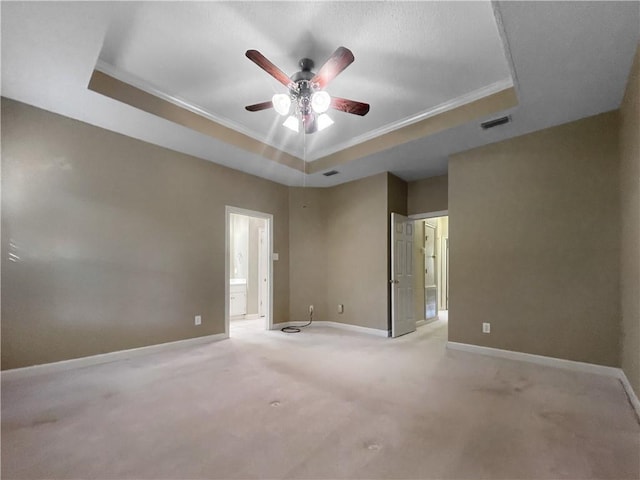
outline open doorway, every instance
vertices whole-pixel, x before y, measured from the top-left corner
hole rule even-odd
[[[440,320],[446,325],[448,321],[449,275],[449,234],[448,217],[445,212],[408,217],[392,212],[391,219],[390,257],[391,261],[391,336],[396,337],[408,334],[415,331],[417,327]]]
[[[272,270],[271,266],[272,238],[272,215],[233,207],[226,206],[226,264],[225,315],[226,333],[231,336],[245,332],[264,330],[272,328]]]
[[[414,309],[417,326],[440,319],[447,322],[448,316],[449,286],[449,240],[448,215],[414,220],[414,271],[418,274],[414,275]]]

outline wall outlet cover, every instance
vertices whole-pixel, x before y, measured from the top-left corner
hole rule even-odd
[[[342,314],[344,311],[344,305],[342,304],[338,304],[338,313]]]
[[[194,321],[195,325],[201,325],[202,319],[201,320],[201,315],[197,315],[196,317],[195,315],[195,319]]]
[[[485,333],[490,333],[490,323],[484,322],[482,325],[482,332]]]

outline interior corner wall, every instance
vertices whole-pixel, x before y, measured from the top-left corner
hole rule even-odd
[[[459,342],[610,366],[619,366],[620,309],[619,304],[619,197],[618,112],[610,112],[454,155],[449,162],[450,293],[449,298],[449,341]],[[482,322],[491,322],[491,334],[482,334]]]
[[[621,283],[622,345],[621,365],[636,394],[640,398],[640,134],[640,45],[639,45],[620,110],[620,176],[621,236],[620,279]]]
[[[387,192],[388,184],[387,172],[333,187],[326,190],[328,265],[327,300],[328,312],[327,320],[347,324],[382,330],[388,330],[388,280],[387,276],[388,248]],[[344,313],[338,313],[337,305],[344,304]]]
[[[409,214],[407,213],[408,191],[408,183],[391,173],[387,173],[388,187],[387,186],[388,198],[387,202],[389,218],[389,224],[391,226],[390,213],[394,212],[405,216]]]
[[[2,369],[34,365],[224,332],[225,252],[225,204],[272,214],[274,226],[274,251],[281,255],[274,265],[274,323],[289,318],[289,235],[288,188],[281,185],[7,99],[2,97]],[[202,315],[202,326],[194,326],[194,315]]]
[[[328,258],[328,230],[326,200],[328,190],[321,188],[308,188],[292,187],[289,189],[290,235],[289,243],[290,247],[290,304],[289,317],[291,321],[306,322],[309,318],[309,306],[314,305],[314,319],[326,321],[328,317],[327,304]]]
[[[431,177],[411,182],[408,183],[407,214],[411,215],[434,212],[444,211],[448,210],[448,175],[441,175],[443,176]]]
[[[290,317],[292,321],[308,321],[308,305],[314,305],[314,320],[334,322],[383,330],[388,330],[388,290],[387,267],[389,253],[387,216],[389,199],[388,194],[389,182],[401,186],[402,180],[389,180],[387,172],[328,188],[305,188],[293,187],[289,189],[290,236]],[[344,305],[344,313],[338,313],[338,304]]]

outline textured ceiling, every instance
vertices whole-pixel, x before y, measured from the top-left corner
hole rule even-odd
[[[2,95],[140,139],[290,185],[331,185],[388,170],[408,180],[446,173],[448,154],[618,108],[638,39],[638,2],[372,2],[201,3],[143,2],[2,2]],[[311,160],[435,108],[513,78],[519,105],[501,113],[511,114],[513,123],[485,132],[478,127],[479,119],[357,159],[339,167],[340,175],[327,178],[319,174],[308,175],[86,89],[90,77],[99,62],[131,81],[202,108],[206,114],[253,137],[293,153]],[[340,44],[352,49],[356,60],[327,88],[331,94],[371,103],[371,112],[364,119],[334,111],[335,126],[312,135],[287,136],[272,110],[255,113],[244,112],[243,105],[264,101],[283,87],[243,56],[246,49],[258,49],[288,74],[295,72],[297,59],[306,55],[320,63]]]
[[[471,94],[485,94],[512,85],[509,69],[491,6],[489,2],[457,3],[376,2],[328,3],[303,2],[299,3],[181,3],[147,2],[119,7],[109,27],[100,56],[102,70],[148,91],[158,91],[194,107],[223,124],[308,161],[324,156],[424,115],[434,108]],[[309,136],[297,134],[281,126],[283,119],[273,110],[247,112],[243,106],[269,100],[274,93],[283,93],[287,89],[244,57],[247,50],[257,49],[289,75],[299,70],[298,61],[304,57],[313,59],[318,69],[340,44],[350,48],[357,59],[326,89],[333,95],[368,102],[372,109],[365,118],[334,111],[329,112],[336,123],[333,127]]]

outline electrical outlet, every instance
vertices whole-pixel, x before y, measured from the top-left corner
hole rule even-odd
[[[490,323],[484,322],[482,325],[482,332],[485,333],[490,333]]]
[[[338,313],[342,314],[344,311],[344,305],[342,304],[338,304]]]
[[[195,318],[195,322],[194,320],[195,325],[201,325],[202,319],[201,320],[201,315],[196,315]]]
[[[314,311],[314,307],[313,305],[309,305],[309,313],[313,313]]]

